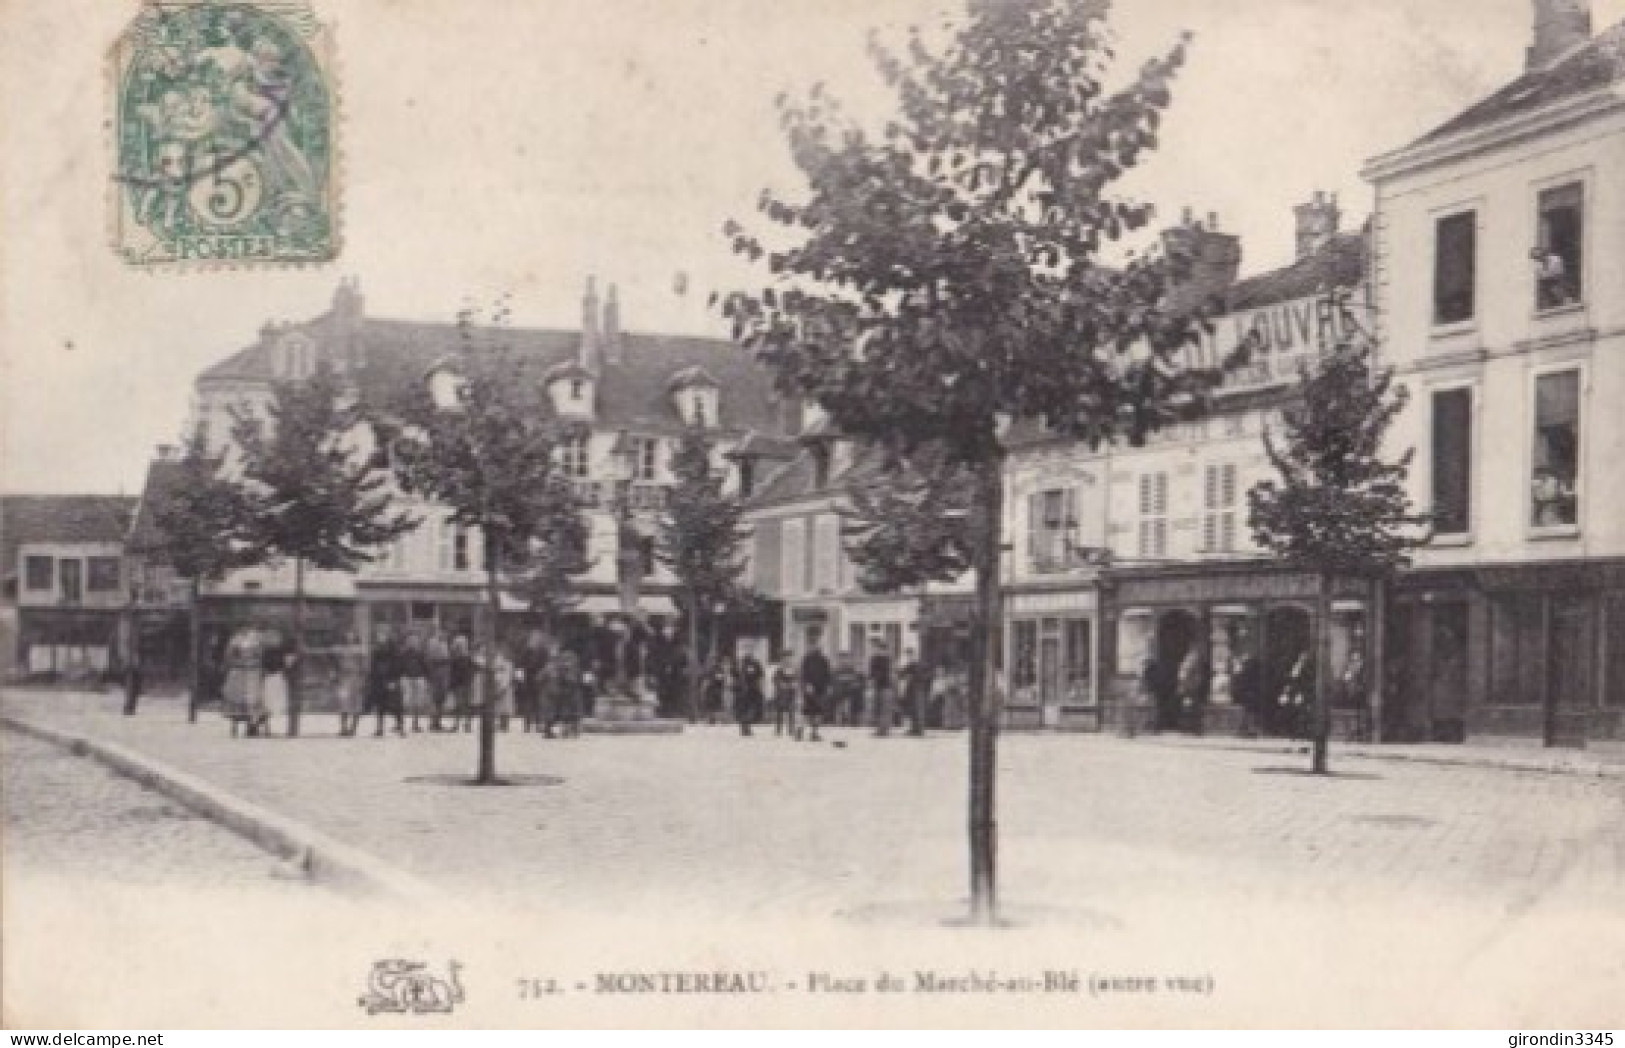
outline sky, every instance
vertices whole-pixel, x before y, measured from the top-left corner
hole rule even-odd
[[[314,11],[334,32],[341,112],[343,254],[333,264],[293,271],[135,272],[108,247],[110,101],[105,52],[137,8],[133,0],[0,0],[0,492],[137,492],[156,445],[178,439],[198,371],[250,343],[267,320],[303,320],[325,311],[341,278],[358,277],[369,315],[449,321],[461,306],[510,294],[519,325],[577,327],[585,278],[618,285],[624,325],[632,330],[724,334],[706,295],[748,281],[719,232],[728,217],[749,218],[762,187],[792,194],[800,187],[775,121],[773,97],[823,82],[864,120],[884,117],[888,98],[869,67],[863,43],[871,27],[893,40],[911,23],[931,24],[960,6],[950,0],[314,0]],[[1529,0],[1117,0],[1112,17],[1121,62],[1134,64],[1168,47],[1182,29],[1195,35],[1158,148],[1123,185],[1172,221],[1186,205],[1241,237],[1244,275],[1287,263],[1292,255],[1292,207],[1319,189],[1338,193],[1349,229],[1368,215],[1372,193],[1357,174],[1365,159],[1407,143],[1519,73],[1532,19]],[[1625,0],[1592,0],[1598,30],[1625,17]]]

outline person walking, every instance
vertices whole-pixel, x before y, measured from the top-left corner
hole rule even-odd
[[[842,726],[854,726],[862,723],[864,691],[864,677],[857,667],[852,653],[843,651],[838,656],[832,683],[835,705],[835,722]]]
[[[354,736],[357,730],[367,686],[367,666],[366,653],[358,635],[351,631],[336,649],[335,690],[338,706],[340,736]]]
[[[474,682],[475,671],[469,639],[466,633],[458,633],[449,644],[448,669],[448,681],[452,712],[452,731],[459,727],[466,732],[471,730],[472,689]]]
[[[702,683],[704,709],[707,725],[715,725],[724,708],[725,677],[721,655],[714,655],[705,671]]]
[[[746,717],[752,724],[762,720],[766,709],[766,673],[761,663],[756,657],[753,651],[747,651],[740,660],[738,670],[739,701],[743,704]]]
[[[547,722],[544,712],[545,695],[544,678],[549,659],[549,653],[546,639],[540,631],[532,631],[528,636],[518,658],[515,684],[517,704],[523,732],[541,731]]]
[[[255,716],[257,734],[273,736],[272,718],[285,716],[290,708],[288,673],[294,658],[289,645],[279,631],[268,631],[261,652],[263,675],[260,699]]]
[[[894,688],[893,665],[884,642],[876,642],[874,652],[869,661],[869,681],[874,700],[874,734],[879,737],[889,736],[893,723]]]
[[[236,631],[228,642],[225,653],[226,677],[223,687],[224,711],[229,721],[232,737],[238,737],[241,732],[249,736],[255,735],[254,713],[260,704],[263,675],[261,643],[258,631],[252,627],[245,627]]]
[[[925,733],[925,715],[930,693],[932,675],[930,669],[918,658],[913,649],[905,651],[903,665],[898,672],[898,679],[903,695],[904,712],[909,724],[908,735],[921,738]]]
[[[771,679],[772,695],[772,711],[776,736],[795,731],[795,708],[797,685],[793,664],[793,652],[787,650],[775,664]]]
[[[439,732],[445,730],[443,721],[451,692],[450,681],[450,646],[443,631],[437,626],[431,632],[425,644],[424,656],[427,668],[431,707],[430,732]]]
[[[571,738],[579,737],[583,702],[583,673],[578,659],[574,652],[564,649],[552,661],[552,672],[548,675],[552,693],[552,714],[561,722],[564,737]],[[545,735],[553,738],[553,723],[547,725]]]
[[[1181,661],[1177,681],[1179,708],[1179,727],[1188,733],[1200,735],[1211,675],[1207,661],[1198,645],[1193,644]]]
[[[799,669],[799,679],[803,701],[803,714],[811,741],[820,741],[819,730],[826,714],[832,678],[832,671],[828,659],[822,651],[820,641],[813,637],[806,652],[802,657]],[[796,735],[798,741],[802,736],[802,731],[797,728]]]
[[[428,663],[425,638],[416,630],[410,630],[406,633],[401,653],[402,683],[402,701],[406,712],[410,714],[412,732],[422,732],[420,718],[433,718]]]
[[[384,736],[386,718],[393,716],[396,735],[405,736],[401,689],[401,657],[399,645],[388,626],[379,626],[375,633],[375,642],[370,658],[368,670],[368,705],[377,718],[375,737]]]
[[[499,731],[507,732],[516,712],[515,661],[509,656],[504,645],[498,643],[491,655],[491,670],[493,714],[497,718]]]

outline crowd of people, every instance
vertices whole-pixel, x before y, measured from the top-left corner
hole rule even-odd
[[[489,701],[500,731],[513,725],[551,737],[579,735],[581,720],[590,707],[597,680],[573,652],[539,631],[533,631],[515,651],[502,644],[492,648],[464,633],[449,634],[437,628],[405,629],[378,626],[370,650],[354,632],[335,646],[306,648],[306,659],[323,667],[325,691],[335,698],[341,736],[356,736],[366,716],[376,717],[374,736],[412,732],[470,731]],[[220,698],[233,735],[272,735],[277,718],[287,710],[292,648],[279,630],[250,626],[235,631],[226,643]],[[314,673],[301,675],[307,685]]]
[[[462,632],[448,633],[436,627],[402,628],[379,625],[369,647],[353,632],[334,645],[306,647],[300,685],[331,697],[341,736],[357,736],[367,718],[373,718],[373,735],[468,731],[489,705],[501,732],[517,728],[549,737],[579,736],[583,717],[590,716],[602,676],[556,638],[534,630],[520,644],[491,646]],[[870,727],[882,737],[905,725],[910,734],[923,734],[933,707],[934,670],[909,649],[897,663],[882,644],[871,650],[864,665],[845,651],[832,660],[814,642],[802,654],[787,650],[766,667],[752,649],[739,654],[718,653],[702,669],[694,703],[655,682],[667,714],[689,713],[709,724],[732,720],[746,737],[771,723],[773,734],[818,742],[825,726]],[[222,709],[234,737],[272,735],[287,712],[294,650],[286,635],[277,628],[246,626],[229,635],[219,660],[222,677],[217,683]],[[651,678],[663,675],[659,666],[645,666]]]
[[[771,724],[775,735],[819,741],[821,728],[830,725],[847,727],[870,726],[879,737],[887,735],[905,720],[910,734],[923,734],[932,702],[934,671],[910,649],[898,665],[883,645],[877,645],[862,668],[851,652],[838,653],[833,664],[816,641],[803,653],[787,650],[767,668],[751,650],[737,657],[720,653],[706,666],[701,679],[700,707],[708,724],[732,717],[742,735],[751,736],[753,726]]]

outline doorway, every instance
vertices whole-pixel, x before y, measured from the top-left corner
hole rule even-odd
[[[1300,657],[1309,653],[1313,665],[1314,629],[1313,616],[1306,609],[1288,605],[1270,609],[1265,616],[1262,657],[1264,686],[1263,703],[1263,728],[1267,734],[1291,734],[1294,725],[1284,722],[1280,702]]]
[[[1178,691],[1179,669],[1186,656],[1198,642],[1200,621],[1197,616],[1185,609],[1172,609],[1162,614],[1158,620],[1155,644],[1155,659],[1153,667],[1153,678],[1149,683],[1155,705],[1157,731],[1176,730],[1181,726],[1181,711]]]

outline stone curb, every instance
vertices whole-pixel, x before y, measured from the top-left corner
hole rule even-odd
[[[1556,759],[1501,757],[1477,754],[1466,756],[1374,750],[1367,748],[1344,748],[1333,742],[1330,752],[1332,758],[1428,764],[1443,766],[1485,768],[1498,770],[1604,778],[1625,778],[1625,764],[1613,764],[1588,760],[1579,762]],[[1233,751],[1275,756],[1307,756],[1308,744],[1270,744],[1250,745],[1234,741],[1159,738],[1148,734],[1141,734],[1122,741],[1147,743],[1172,749],[1184,748]]]
[[[247,839],[275,855],[298,866],[307,877],[350,894],[406,902],[429,902],[444,896],[426,883],[367,853],[222,790],[200,778],[116,744],[34,723],[10,713],[0,713],[0,724],[78,755],[91,757],[114,772],[131,779]]]

